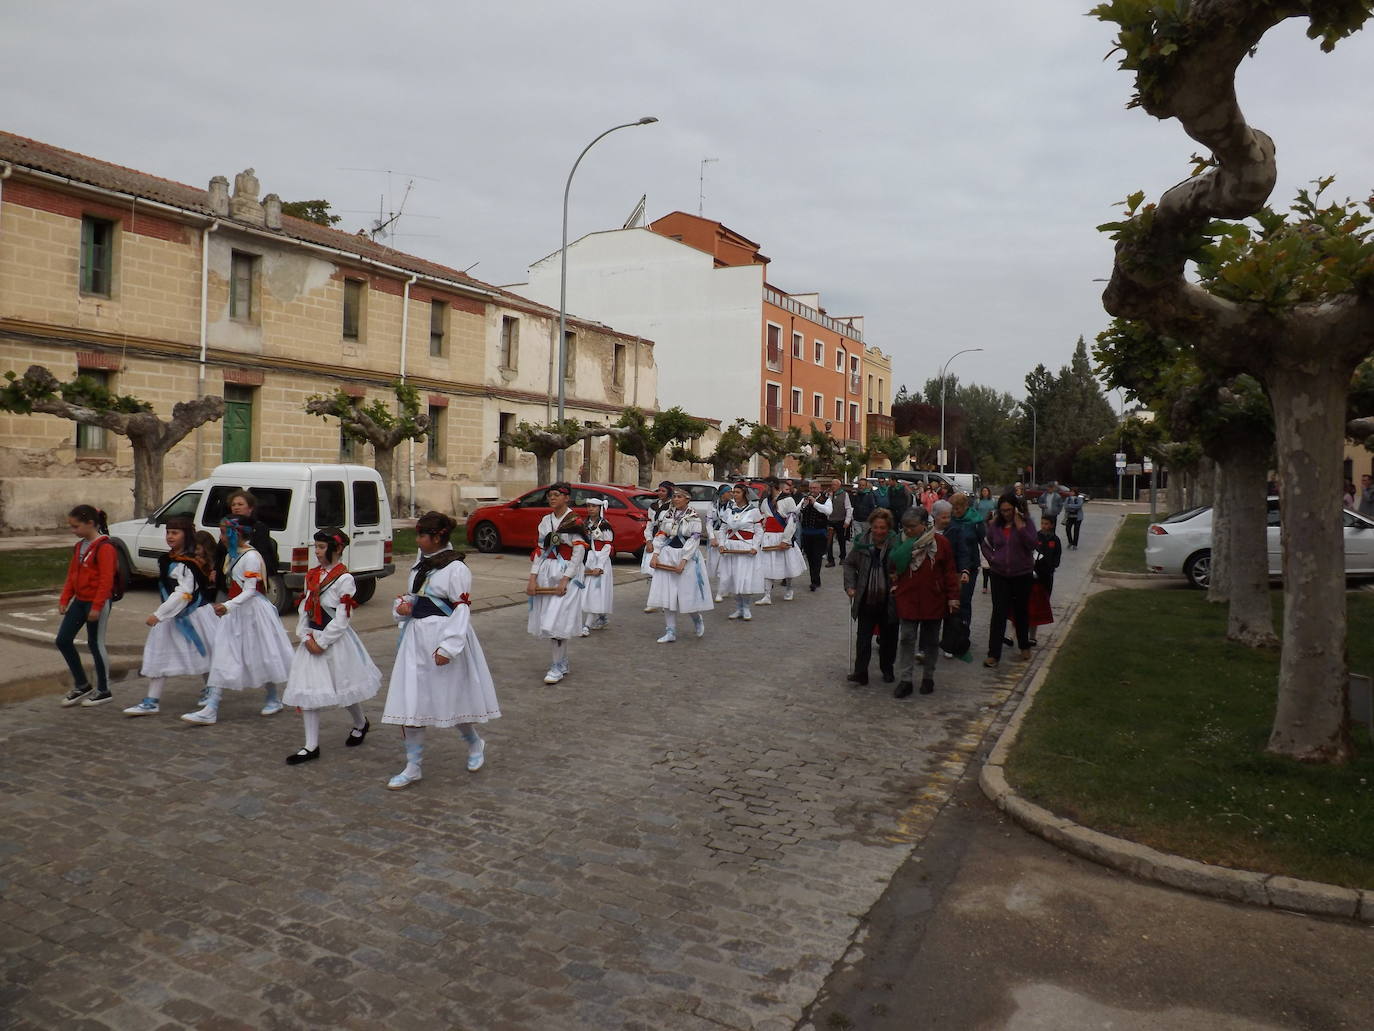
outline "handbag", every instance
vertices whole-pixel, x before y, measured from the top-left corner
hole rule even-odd
[[[1028,607],[1028,618],[1031,626],[1035,627],[1052,624],[1054,620],[1049,596],[1046,592],[1043,584],[1037,581],[1032,586]]]
[[[964,624],[958,613],[950,613],[943,618],[940,645],[941,650],[956,657],[961,657],[967,654],[971,645],[969,630]]]

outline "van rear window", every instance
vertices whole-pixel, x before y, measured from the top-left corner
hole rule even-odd
[[[293,491],[287,488],[248,486],[247,490],[255,498],[254,517],[272,530],[285,530],[289,516]],[[241,489],[230,485],[218,485],[211,488],[206,503],[201,525],[208,528],[217,528],[220,522],[228,515],[228,496]]]
[[[377,484],[371,481],[354,481],[352,485],[354,516],[355,524],[359,526],[374,526],[380,523],[380,508]]]
[[[315,487],[315,528],[331,526],[344,527],[346,523],[344,482],[340,481],[317,481]]]

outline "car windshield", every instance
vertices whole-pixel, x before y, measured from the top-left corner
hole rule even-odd
[[[631,495],[631,501],[636,507],[642,510],[649,510],[657,500],[657,495],[650,493]]]

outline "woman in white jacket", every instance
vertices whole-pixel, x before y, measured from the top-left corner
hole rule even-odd
[[[470,620],[472,574],[449,542],[456,522],[439,512],[428,512],[417,521],[416,530],[420,552],[412,569],[409,590],[393,604],[393,615],[401,631],[391,678],[382,723],[402,726],[407,766],[386,784],[390,790],[402,790],[421,779],[425,733],[428,727],[457,727],[468,747],[467,769],[474,773],[484,765],[486,744],[474,726],[501,716],[489,668]]]
[[[300,643],[293,657],[288,684],[282,701],[301,710],[304,724],[304,746],[285,760],[291,766],[319,758],[320,709],[333,707],[346,707],[354,723],[344,745],[351,747],[362,744],[370,727],[360,704],[378,692],[382,675],[351,626],[351,612],[355,604],[356,583],[340,559],[350,540],[339,527],[325,527],[313,534],[317,565],[307,573],[306,590],[300,601],[296,636]]]
[[[700,516],[689,506],[690,496],[686,488],[677,486],[673,491],[671,505],[657,520],[652,544],[654,555],[651,564],[653,576],[648,598],[649,605],[664,610],[665,632],[657,643],[670,643],[676,640],[677,613],[691,614],[696,637],[704,637],[705,627],[703,612],[713,609],[713,599],[700,546],[704,531]]]

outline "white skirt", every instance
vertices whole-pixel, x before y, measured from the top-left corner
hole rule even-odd
[[[208,687],[232,690],[242,690],[287,682],[292,664],[292,651],[290,641],[271,602],[261,592],[255,592],[248,601],[228,608],[226,615],[220,618],[211,660]]]
[[[530,634],[542,638],[567,639],[577,636],[582,626],[582,600],[583,588],[573,581],[569,581],[565,595],[560,596],[551,594],[534,596],[529,599],[527,629]],[[539,564],[535,582],[541,587],[556,587],[563,578],[567,564],[561,560],[545,560]]]
[[[687,562],[686,568],[680,573],[654,569],[647,605],[651,607],[684,613],[704,612],[713,609],[713,598],[702,555],[699,548]],[[675,564],[681,561],[683,549],[665,545],[660,546],[658,558],[661,563]]]
[[[203,655],[185,635],[175,620],[165,620],[150,628],[143,653],[140,674],[145,677],[166,677],[204,674],[210,670],[210,641],[201,625],[197,624],[196,615],[205,608],[201,606],[186,617],[191,627],[195,629],[206,651]]]
[[[706,558],[705,558],[707,574],[709,578],[714,579],[721,575],[721,554],[713,542],[709,546],[703,541]]]
[[[763,548],[777,545],[783,543],[783,533],[766,532],[755,540],[760,540],[760,549],[759,559],[761,576],[767,580],[778,581],[798,576],[807,571],[806,560],[794,542],[786,551],[762,551]]]
[[[208,649],[206,673],[213,661],[215,645],[219,631],[221,619],[214,612],[212,604],[207,604],[200,605],[192,614],[191,619]]]
[[[587,567],[584,573],[582,597],[582,610],[585,615],[610,615],[613,610],[614,579],[611,564],[612,548],[603,552],[589,553],[587,557]],[[601,569],[601,575],[597,576],[588,575],[592,569]]]
[[[759,554],[754,554],[726,551],[721,558],[718,592],[723,596],[744,594],[749,595],[759,594],[766,588]]]
[[[350,705],[372,698],[380,688],[381,672],[372,660],[355,631],[351,627],[320,655],[311,654],[302,642],[293,655],[287,686],[282,697],[283,703],[307,710]]]
[[[464,723],[483,723],[501,716],[491,675],[475,632],[469,628],[462,651],[442,668],[434,663],[434,653],[443,637],[447,622],[445,617],[427,617],[406,623],[391,675],[382,723],[422,727],[450,727]]]

